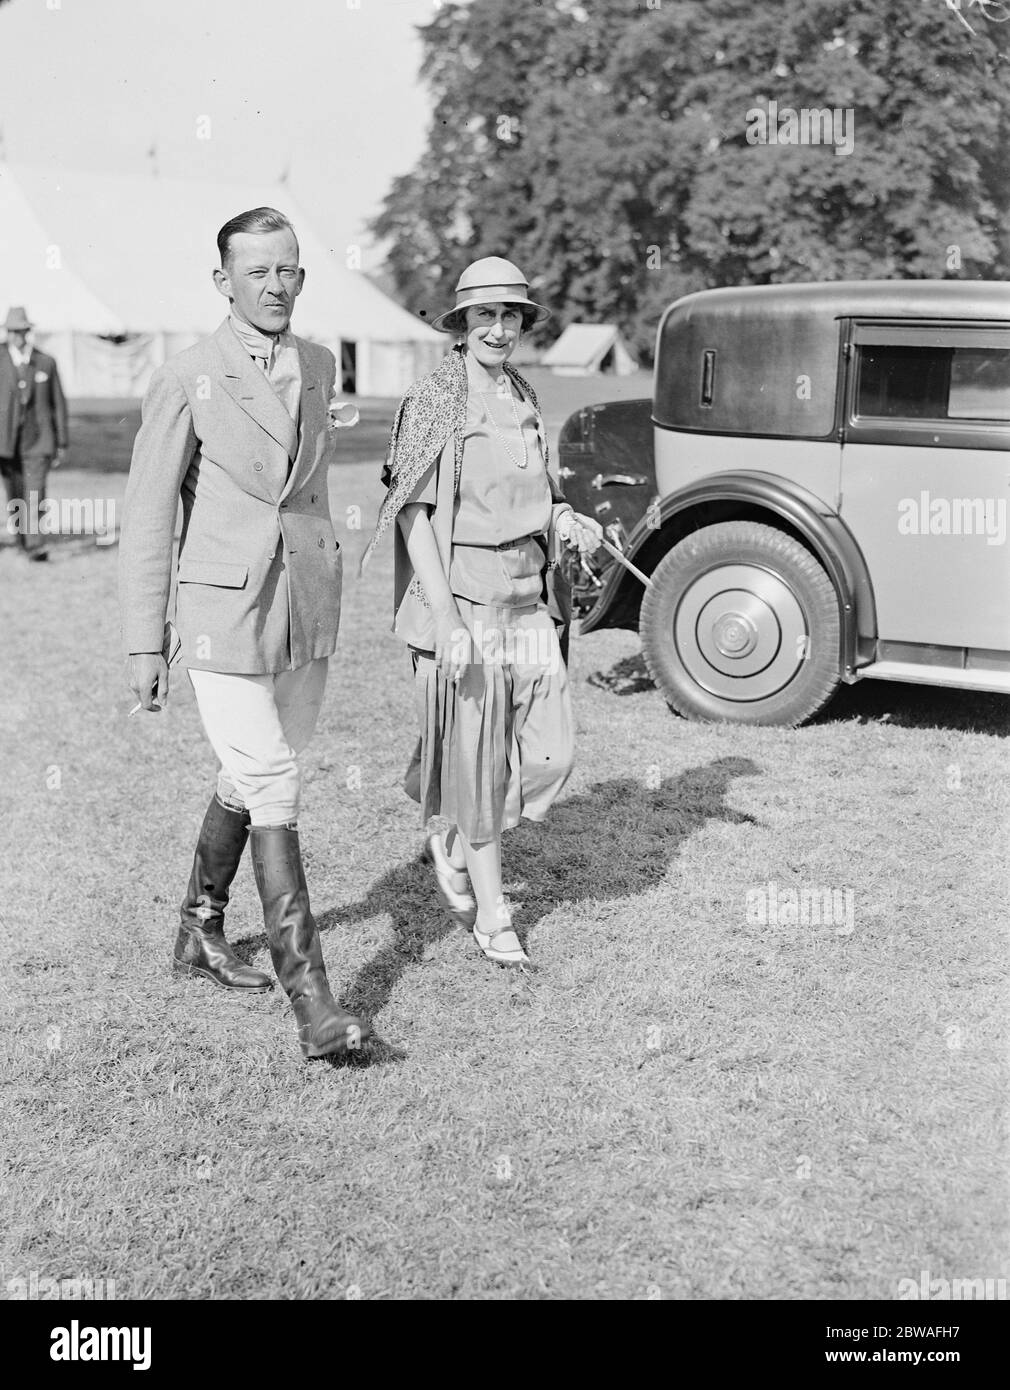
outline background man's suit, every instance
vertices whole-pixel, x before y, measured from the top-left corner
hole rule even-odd
[[[32,347],[27,365],[16,366],[6,345],[0,347],[0,472],[3,476],[8,503],[22,498],[30,506],[31,492],[37,493],[39,506],[44,501],[47,475],[57,450],[68,446],[67,408],[56,362],[52,356]],[[45,538],[22,531],[19,535],[20,542],[29,552],[41,547]]]

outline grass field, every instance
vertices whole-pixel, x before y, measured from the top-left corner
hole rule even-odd
[[[90,472],[113,473],[128,471],[133,440],[140,423],[140,401],[130,399],[73,400],[70,405],[70,431],[72,442],[72,467]],[[642,370],[628,376],[560,377],[546,369],[532,367],[523,369],[541,399],[552,449],[562,422],[575,410],[590,402],[651,396],[652,375]],[[356,397],[361,419],[357,427],[333,432],[333,463],[342,464],[384,455],[396,402],[390,398]]]
[[[187,681],[177,675],[165,714],[126,719],[115,596],[116,547],[61,540],[48,567],[0,554],[0,676],[4,817],[2,1116],[5,1214],[0,1233],[0,1286],[28,1277],[112,1279],[118,1298],[894,1298],[901,1279],[1007,1277],[1008,700],[872,683],[844,691],[814,725],[796,731],[687,724],[671,714],[643,671],[635,634],[603,632],[574,641],[571,672],[578,723],[578,769],[546,826],[519,828],[506,839],[506,885],[537,972],[517,977],[491,966],[442,918],[424,865],[415,808],[398,785],[414,738],[405,656],[389,633],[390,547],[358,581],[356,567],[380,494],[374,462],[330,470],[332,510],[346,554],[342,636],[318,733],[306,755],[302,837],[332,985],[347,1005],[372,1015],[379,1038],[370,1053],[341,1066],[303,1063],[283,995],[242,999],[171,976],[167,963],[194,842],[215,773]],[[249,863],[237,878],[228,931],[246,958],[269,966]],[[64,470],[52,478],[55,492],[119,496],[124,479]],[[829,919],[789,921],[790,889],[828,897]],[[367,530],[344,528],[357,505]]]

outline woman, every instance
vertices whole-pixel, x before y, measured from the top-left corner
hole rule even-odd
[[[470,929],[487,958],[510,965],[528,962],[505,905],[501,877],[501,834],[524,817],[540,822],[568,779],[573,758],[573,723],[568,682],[554,621],[563,616],[550,601],[558,543],[573,545],[586,555],[596,549],[602,530],[596,521],[576,515],[548,474],[546,434],[534,392],[508,362],[526,328],[549,317],[549,311],[529,299],[527,281],[514,264],[494,256],[472,263],[458,280],[455,305],[431,325],[459,339],[439,368],[409,389],[395,416],[384,478],[390,488],[362,565],[387,527],[397,521],[394,630],[411,646],[420,739],[405,787],[421,804],[423,822],[438,814],[451,822],[449,832],[428,837],[440,900],[456,921]]]

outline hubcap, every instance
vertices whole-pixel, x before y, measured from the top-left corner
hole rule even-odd
[[[678,654],[689,674],[703,689],[719,697],[736,701],[752,701],[770,697],[794,679],[808,649],[808,627],[795,593],[780,575],[751,564],[720,565],[699,577],[682,595],[674,621],[674,636]]]
[[[728,657],[739,657],[748,655],[758,643],[758,628],[744,612],[731,611],[721,615],[714,624],[712,635],[714,643],[720,653]]]

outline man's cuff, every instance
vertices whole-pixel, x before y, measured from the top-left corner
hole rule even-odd
[[[134,624],[131,630],[123,635],[122,644],[128,655],[143,654],[158,654],[162,652],[164,643],[164,620],[157,627],[141,623]]]

